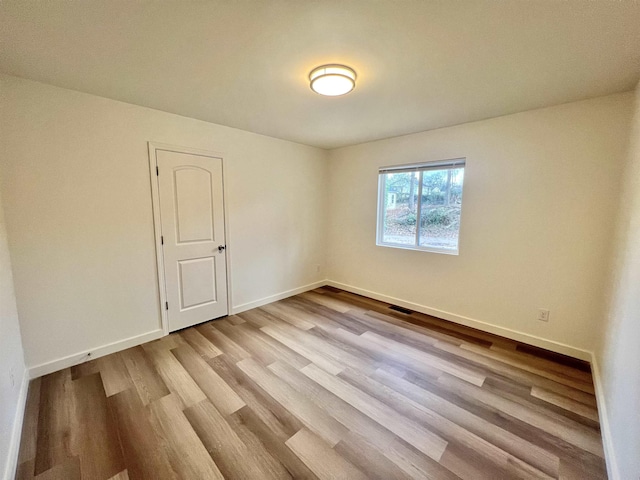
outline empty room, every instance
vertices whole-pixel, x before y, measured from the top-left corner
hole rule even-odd
[[[0,479],[59,480],[482,479],[640,480],[640,2],[633,0],[1,0],[0,5]]]

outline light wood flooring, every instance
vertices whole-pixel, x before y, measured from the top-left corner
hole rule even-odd
[[[22,479],[275,479],[497,479],[520,478],[600,479],[606,476],[592,377],[587,364],[418,313],[400,311],[390,305],[326,287],[246,312],[190,328],[164,338],[39,378],[30,383],[17,478]]]

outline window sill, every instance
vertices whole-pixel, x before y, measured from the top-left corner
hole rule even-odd
[[[393,248],[426,252],[458,256],[459,254],[459,249],[447,249],[434,247],[418,246],[400,244],[376,242],[377,246]]]

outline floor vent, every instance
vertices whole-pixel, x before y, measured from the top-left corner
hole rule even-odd
[[[392,304],[389,308],[396,311],[406,314],[412,314],[413,312],[413,311],[399,306],[393,305]]]

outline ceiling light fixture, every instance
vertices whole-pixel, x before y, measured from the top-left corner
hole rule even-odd
[[[309,77],[311,89],[319,94],[327,96],[338,96],[346,94],[352,91],[355,87],[356,74],[354,70],[347,66],[335,64],[330,64],[317,67],[310,72]]]

